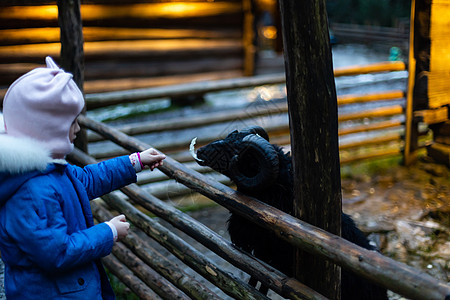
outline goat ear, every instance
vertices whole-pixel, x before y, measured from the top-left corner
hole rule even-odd
[[[245,136],[240,146],[241,150],[234,158],[231,163],[230,170],[230,175],[232,179],[240,190],[248,190],[257,189],[269,186],[278,178],[279,166],[278,154],[276,150],[268,141],[256,134]],[[250,163],[246,161],[251,159],[254,163],[253,164],[252,170],[249,170]]]

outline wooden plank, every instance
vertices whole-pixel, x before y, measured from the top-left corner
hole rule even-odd
[[[401,142],[402,140],[402,134],[400,133],[388,133],[390,134],[385,134],[377,136],[350,142],[342,143],[339,144],[339,149],[342,150],[347,150],[353,148],[358,148],[376,145],[386,144],[394,141]]]
[[[344,135],[358,133],[371,131],[375,130],[390,129],[388,128],[399,127],[403,125],[404,125],[402,121],[396,120],[387,120],[389,121],[384,121],[372,123],[367,125],[362,125],[352,126],[347,128],[343,128],[339,129],[339,136]]]
[[[374,118],[385,117],[402,114],[404,111],[403,107],[400,105],[394,105],[394,106],[374,108],[375,109],[364,111],[360,111],[353,113],[340,114],[338,117],[339,122],[341,122],[345,121],[366,118]]]
[[[0,2],[0,7],[6,6],[34,6],[47,5],[56,4],[56,0],[11,0],[7,1]],[[125,0],[82,0],[82,4],[123,4]],[[126,1],[128,4],[147,3],[155,3],[162,2],[159,0],[128,0]],[[239,2],[242,0],[215,0],[215,2]],[[179,0],[166,0],[163,2],[179,2]],[[204,0],[192,0],[189,2],[204,2]]]
[[[103,263],[109,271],[128,287],[142,300],[158,300],[163,298],[158,295],[136,276],[135,276],[133,272],[125,266],[113,255],[110,255],[101,259]]]
[[[448,145],[441,144],[437,143],[433,143],[433,144],[427,147],[427,152],[429,156],[439,163],[446,164],[449,168],[450,166],[450,146]]]
[[[348,95],[338,96],[337,100],[339,105],[362,103],[378,101],[392,100],[397,99],[401,99],[405,97],[405,92],[400,90],[396,90],[394,91],[378,92],[376,93],[360,95]]]
[[[223,55],[212,52],[203,57],[195,56],[187,57],[185,56],[177,58],[167,59],[145,59],[133,61],[131,59],[127,61],[91,61],[87,62],[85,74],[85,78],[90,81],[95,80],[103,80],[125,78],[131,79],[154,78],[171,75],[184,74],[188,75],[193,74],[211,72],[216,72],[234,70],[242,70],[243,64],[243,57],[236,51],[235,55]]]
[[[383,62],[375,63],[367,65],[357,65],[345,68],[337,69],[333,72],[335,77],[346,76],[350,76],[364,74],[381,72],[385,72],[402,71],[406,70],[406,64],[403,62],[397,61],[399,62]]]
[[[148,41],[144,40],[134,41],[105,41],[85,43],[84,47],[85,51],[86,63],[91,60],[120,59],[132,59],[140,58],[151,59],[189,57],[204,57],[220,55],[236,55],[242,52],[242,41],[238,40],[213,40],[187,39],[185,40],[156,40]],[[24,62],[39,62],[47,55],[55,58],[59,58],[60,43],[49,43],[47,44],[17,45],[0,47],[0,62],[9,63],[17,61]]]
[[[85,4],[81,6],[81,11],[84,26],[111,26],[115,27],[119,26],[138,27],[175,27],[185,26],[185,28],[195,27],[209,25],[220,27],[229,26],[237,27],[242,25],[242,4],[239,2],[217,2],[193,2],[159,3],[112,4],[108,5],[96,4]],[[55,5],[43,5],[41,6],[18,6],[2,7],[0,10],[0,18],[4,21],[0,23],[0,28],[54,27],[57,27],[57,10]],[[241,15],[241,17],[235,17]]]
[[[97,27],[84,27],[83,32],[84,40],[87,42],[111,40],[153,40],[182,39],[238,39],[242,38],[242,33],[238,28],[234,29],[230,28],[206,29],[189,29],[179,28],[175,29],[165,28],[129,28],[113,27],[109,28],[95,26]],[[55,43],[60,41],[60,32],[58,27],[47,27],[43,28],[4,29],[0,31],[0,46],[11,45],[50,43]]]
[[[447,120],[447,121],[442,124],[441,124],[438,126],[433,128],[434,133],[439,136],[441,135],[446,136],[450,136],[450,120]]]
[[[445,107],[440,107],[436,109],[423,110],[417,111],[414,112],[414,116],[418,121],[423,122],[429,125],[438,123],[445,122],[447,121],[449,116],[448,107],[443,106]]]

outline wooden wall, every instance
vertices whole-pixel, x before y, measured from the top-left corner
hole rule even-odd
[[[253,55],[251,51],[244,51],[244,40],[250,33],[244,30],[244,22],[251,12],[251,0],[187,1],[114,1],[82,1],[81,14],[83,25],[85,60],[85,92],[89,93],[145,87],[182,82],[200,80],[204,78],[218,79],[244,75],[244,57]],[[43,64],[45,56],[50,55],[58,62],[60,50],[57,1],[38,1],[7,1],[0,4],[0,99],[8,85],[25,72]],[[247,74],[251,74],[252,70],[246,70]]]
[[[412,19],[413,27],[412,26],[410,66],[415,64],[414,72],[409,76],[413,76],[409,85],[413,85],[412,102],[414,121],[412,127],[421,122],[426,123],[433,132],[434,142],[428,146],[428,154],[437,161],[450,166],[450,125],[449,119],[450,115],[450,36],[450,0],[416,0],[412,2],[415,9]]]

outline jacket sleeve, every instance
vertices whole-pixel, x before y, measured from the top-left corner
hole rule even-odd
[[[52,185],[38,188],[25,185],[18,194],[6,203],[6,212],[11,216],[6,219],[5,229],[9,236],[24,254],[16,253],[17,257],[26,258],[44,270],[50,272],[66,270],[86,263],[110,254],[114,243],[112,231],[107,224],[103,223],[68,234],[68,227],[61,208],[61,203]]]
[[[69,172],[79,180],[84,186],[87,192],[89,199],[91,200],[122,187],[137,181],[136,172],[127,155],[100,162],[97,164],[88,165],[83,168],[75,166],[69,166]]]

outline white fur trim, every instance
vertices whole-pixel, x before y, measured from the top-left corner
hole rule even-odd
[[[7,172],[12,174],[16,174],[31,171],[38,170],[43,171],[52,160],[50,152],[39,142],[31,139],[12,137],[2,133],[0,135],[0,172]]]
[[[3,115],[4,114],[0,113],[0,133],[4,133],[5,131],[4,122]]]

